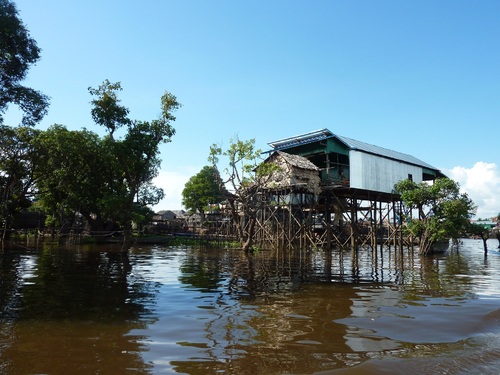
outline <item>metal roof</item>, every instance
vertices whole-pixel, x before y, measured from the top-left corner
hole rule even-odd
[[[338,139],[344,143],[349,149],[361,151],[372,154],[395,160],[398,160],[410,164],[416,165],[435,170],[438,170],[431,165],[411,155],[395,151],[366,143],[349,138],[341,136],[334,136]]]
[[[323,129],[307,133],[287,138],[267,143],[275,150],[280,150],[298,146],[323,140],[334,136],[334,134],[327,129]]]
[[[426,162],[407,154],[391,150],[359,141],[346,137],[336,135],[327,129],[319,130],[292,137],[287,138],[268,143],[275,150],[282,150],[302,145],[311,143],[330,138],[336,138],[350,150],[356,150],[391,159],[401,161],[406,163],[424,167],[434,170],[439,170]]]

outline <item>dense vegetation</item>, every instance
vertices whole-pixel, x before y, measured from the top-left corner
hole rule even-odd
[[[476,209],[471,199],[464,193],[460,193],[458,183],[448,178],[438,178],[431,185],[424,182],[418,184],[410,180],[403,180],[396,184],[395,189],[401,196],[402,201],[410,210],[404,219],[406,223],[405,227],[408,232],[419,239],[420,252],[425,255],[431,253],[438,242],[443,241],[456,240],[468,232],[470,220]],[[416,211],[416,217],[413,216],[413,211]]]
[[[48,104],[45,96],[31,89],[23,87],[18,83],[25,77],[28,67],[38,59],[40,51],[19,18],[15,5],[7,0],[0,0],[0,73],[0,114],[5,113],[9,104],[17,104],[24,114],[20,124],[14,127],[5,125],[0,115],[0,220],[2,228],[2,238],[5,238],[16,213],[29,208],[38,210],[46,214],[48,226],[60,229],[74,227],[77,222],[84,221],[92,232],[118,227],[124,233],[124,247],[128,247],[133,222],[140,223],[152,213],[148,206],[158,203],[163,197],[163,191],[152,184],[153,178],[157,176],[160,164],[159,145],[170,141],[175,133],[172,123],[175,119],[174,113],[180,106],[175,96],[166,91],[161,98],[159,118],[149,121],[132,120],[128,116],[130,110],[120,104],[117,93],[122,90],[120,82],[112,83],[106,80],[96,88],[88,88],[93,98],[91,112],[94,122],[108,130],[104,137],[87,130],[69,130],[63,125],[55,124],[44,131],[35,129],[34,125],[42,119]],[[125,129],[122,137],[116,138],[117,129]]]

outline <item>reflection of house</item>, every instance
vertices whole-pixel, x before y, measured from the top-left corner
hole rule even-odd
[[[284,151],[291,154],[304,156],[320,169],[322,185],[345,187],[356,189],[386,193],[391,193],[396,182],[409,178],[417,183],[445,176],[438,169],[410,155],[390,150],[333,134],[328,128],[268,143],[276,151]]]

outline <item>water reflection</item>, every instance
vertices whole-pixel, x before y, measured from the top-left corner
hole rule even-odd
[[[0,370],[5,374],[38,373],[62,374],[117,373],[155,374],[160,373],[211,374],[220,372],[231,374],[333,373],[358,370],[374,374],[386,371],[414,373],[496,373],[500,355],[500,294],[498,290],[500,258],[495,252],[484,258],[482,243],[467,240],[462,247],[439,257],[420,258],[415,250],[390,248],[347,250],[329,252],[302,250],[295,253],[283,250],[263,251],[250,257],[236,250],[202,247],[138,247],[125,254],[111,248],[41,249],[34,251],[10,250],[1,254],[0,275],[2,286],[0,293]]]
[[[129,284],[128,279],[131,268],[128,256],[117,251],[93,251],[89,249],[64,249],[45,247],[35,251],[23,251],[9,250],[2,253],[0,279],[2,283],[0,304],[2,315],[0,337],[0,359],[2,373],[11,374],[44,373],[51,374],[74,373],[123,373],[128,368],[146,368],[139,354],[141,350],[139,338],[126,336],[130,330],[146,326],[149,322],[143,318],[155,292],[154,285],[137,280]]]

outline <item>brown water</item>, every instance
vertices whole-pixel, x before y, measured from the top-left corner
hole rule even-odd
[[[272,251],[263,251],[248,258],[238,251],[208,248],[147,246],[134,248],[125,256],[112,247],[45,248],[34,250],[16,246],[0,252],[0,374],[11,374],[306,374],[500,374],[500,255],[491,239],[489,255],[485,258],[481,241],[465,240],[459,248],[438,257],[421,258],[408,249],[402,251],[386,248],[377,250],[361,249],[356,253],[336,250],[329,255],[312,251],[294,255]]]

